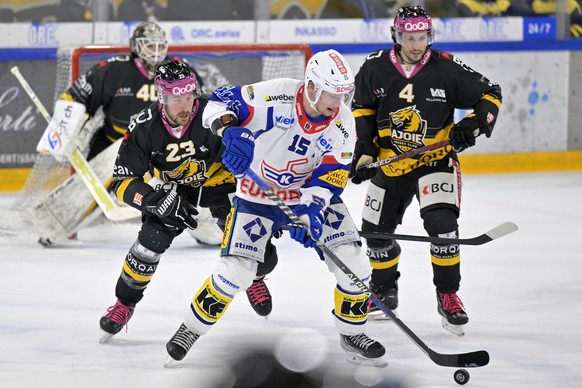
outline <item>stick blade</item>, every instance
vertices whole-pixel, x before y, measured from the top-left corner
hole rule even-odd
[[[483,350],[460,354],[440,354],[432,351],[429,355],[432,360],[438,365],[448,367],[462,367],[467,368],[480,367],[488,365],[490,358],[489,353]]]
[[[487,232],[486,235],[492,240],[499,238],[514,232],[518,230],[518,229],[517,225],[511,222],[506,222],[498,226]]]

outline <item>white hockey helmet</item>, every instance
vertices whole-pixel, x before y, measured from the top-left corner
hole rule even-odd
[[[306,96],[313,109],[318,101],[323,91],[336,95],[343,95],[343,101],[347,106],[351,102],[355,90],[354,81],[355,81],[353,73],[344,57],[337,51],[330,49],[330,50],[319,52],[313,55],[308,62],[305,74],[305,87],[306,91],[310,82],[314,84],[315,98],[313,101],[309,98],[309,94],[306,92]]]
[[[149,66],[151,71],[155,71],[155,68],[163,62],[167,55],[168,45],[165,32],[160,26],[153,22],[148,21],[138,25],[134,31],[130,39],[130,49],[131,53],[141,60],[145,65]]]

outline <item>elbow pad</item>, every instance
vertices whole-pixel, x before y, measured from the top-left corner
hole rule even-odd
[[[232,114],[227,112],[227,113],[215,119],[211,124],[211,132],[221,137],[222,137],[225,129],[229,127],[238,126],[239,122],[238,118]]]

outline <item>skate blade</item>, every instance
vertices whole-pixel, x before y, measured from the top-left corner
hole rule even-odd
[[[346,361],[355,364],[366,366],[376,367],[383,368],[388,366],[388,362],[385,356],[380,357],[376,358],[367,358],[356,352],[346,351]]]
[[[465,328],[466,324],[460,325],[455,325],[450,323],[443,317],[441,317],[441,324],[444,329],[448,331],[457,336],[462,337],[465,335]]]
[[[174,359],[170,356],[168,355],[164,363],[164,367],[166,368],[170,368],[177,364],[178,362],[178,361]]]
[[[100,344],[104,344],[108,342],[114,335],[110,333],[106,332],[102,330],[101,333],[102,333],[100,338],[99,341]]]
[[[377,311],[369,312],[368,315],[368,319],[374,321],[391,320],[391,318],[385,314],[385,313],[380,310],[375,310]],[[399,317],[398,312],[395,310],[391,310],[398,319]]]

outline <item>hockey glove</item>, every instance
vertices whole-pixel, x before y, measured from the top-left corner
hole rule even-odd
[[[180,229],[187,229],[185,228],[195,229],[198,225],[193,216],[198,215],[197,209],[187,201],[180,196],[175,190],[168,191],[158,190],[147,195],[144,199],[144,212],[155,215],[165,224]]]
[[[352,163],[351,172],[350,170],[351,181],[355,184],[359,184],[374,177],[377,172],[378,168],[376,167],[370,168],[364,167],[371,163],[373,163],[375,158],[369,155],[361,154],[355,154]]]
[[[238,175],[244,174],[250,166],[254,152],[254,138],[251,132],[247,129],[239,127],[230,127],[224,131],[222,141],[226,148],[222,156],[222,162],[227,169],[232,172],[235,176]]]
[[[302,204],[297,206],[293,211],[301,220],[305,226],[291,226],[289,230],[292,239],[301,243],[304,247],[309,248],[316,246],[316,241],[322,236],[324,217],[323,210],[317,203],[311,203],[308,205]]]
[[[469,114],[464,118],[452,127],[449,137],[450,144],[456,152],[461,152],[466,149],[475,145],[476,141],[476,137],[480,134],[478,118],[473,114]]]

